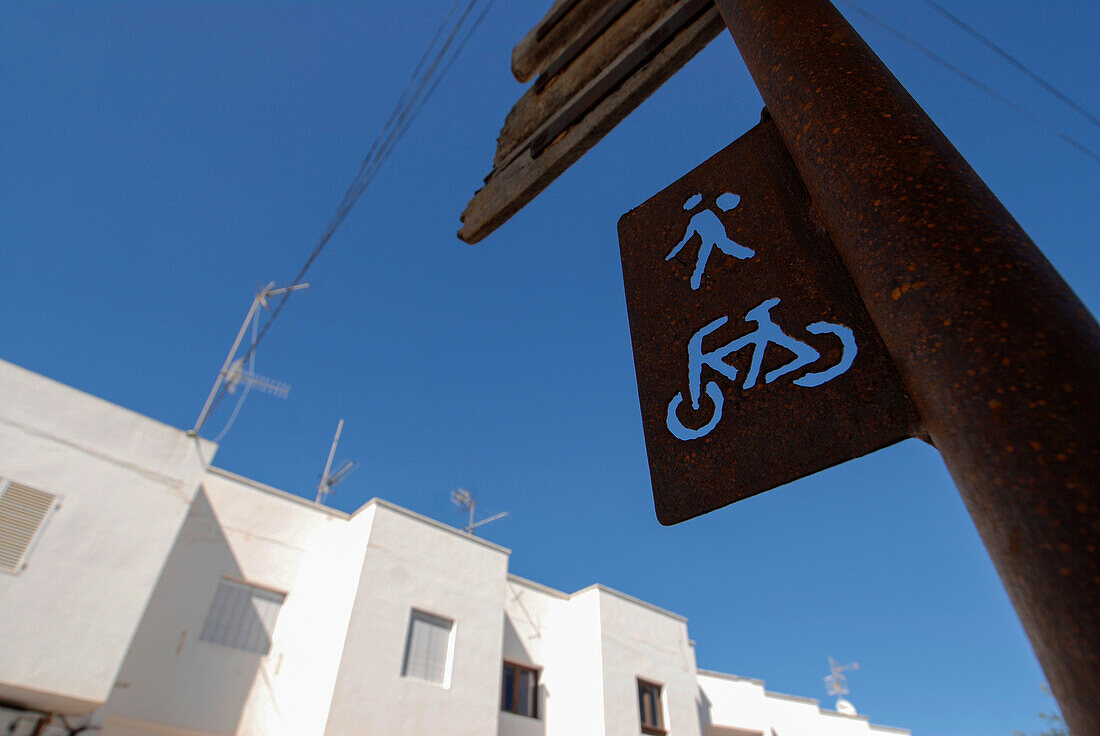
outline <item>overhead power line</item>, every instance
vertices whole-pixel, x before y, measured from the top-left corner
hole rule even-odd
[[[1004,49],[933,0],[921,0],[927,5],[931,7],[952,23],[985,45],[1014,67],[1082,116],[1096,127],[1100,129],[1100,121],[1067,95],[1056,88]]]
[[[348,189],[320,236],[315,246],[291,283],[291,288],[301,283],[308,271],[401,140],[497,0],[487,0],[476,17],[473,13],[482,0],[467,0],[463,8],[463,0],[455,0],[422,55],[387,121],[372,143]],[[289,296],[287,291],[276,304],[267,320],[253,340],[242,360],[248,360],[279,315]],[[225,395],[223,387],[210,408],[211,413]]]
[[[238,400],[229,418],[221,431],[214,439],[214,443],[220,443],[233,425],[252,387],[251,383],[245,383],[244,387]],[[252,329],[252,343],[255,344],[256,340],[258,325],[258,311],[252,315],[251,325]],[[248,357],[249,368],[249,372],[254,372],[255,351]]]
[[[885,30],[977,88],[997,99],[1018,113],[1029,119],[1099,163],[1100,155],[1084,144],[1034,114],[1010,98],[994,89],[929,49],[897,28],[884,21],[850,0],[840,0],[847,6],[871,22]]]

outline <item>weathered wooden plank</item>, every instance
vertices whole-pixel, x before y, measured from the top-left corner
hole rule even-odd
[[[577,6],[580,0],[564,0],[566,1],[556,3],[541,23],[535,29],[537,40],[541,40],[570,12]]]
[[[498,140],[494,166],[499,168],[534,131],[618,59],[620,55],[648,33],[672,8],[683,4],[684,0],[637,0],[633,5],[614,20],[604,33],[589,41],[587,48],[568,65],[550,79],[541,91],[537,86],[527,90],[507,116]]]
[[[610,0],[602,12],[589,23],[584,29],[541,73],[534,83],[533,88],[536,92],[541,92],[551,80],[564,69],[571,65],[582,53],[634,4],[638,0]]]
[[[522,39],[513,49],[511,64],[513,74],[518,81],[525,82],[543,70],[570,44],[579,37],[594,17],[599,15],[607,4],[607,0],[557,0],[543,20]]]
[[[725,28],[724,24],[710,0],[681,0],[673,5],[644,36],[635,40],[566,104],[528,136],[524,143],[513,147],[513,154],[492,172],[463,212],[459,237],[466,242],[478,242],[508,219],[553,181]],[[546,150],[533,156],[530,144],[540,139]],[[684,27],[681,19],[688,12],[691,21]]]

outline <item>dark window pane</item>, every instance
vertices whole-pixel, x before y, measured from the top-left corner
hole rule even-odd
[[[538,686],[538,671],[524,666],[504,663],[502,677],[501,710],[533,718],[538,718],[537,690]]]
[[[643,682],[639,680],[638,685],[639,708],[641,724],[645,733],[657,732],[662,733],[662,718],[660,708],[660,686],[654,684]]]
[[[501,708],[506,711],[515,712],[515,667],[505,664],[503,669],[502,690],[502,703]]]
[[[517,694],[517,699],[515,711],[520,714],[530,716],[534,715],[532,705],[533,673],[525,670],[519,671]]]

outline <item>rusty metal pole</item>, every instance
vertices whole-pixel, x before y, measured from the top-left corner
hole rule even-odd
[[[1072,733],[1081,736],[1100,734],[1100,330],[1094,318],[962,157],[828,0],[715,0],[842,258],[921,414],[924,429],[943,456],[1032,643]]]

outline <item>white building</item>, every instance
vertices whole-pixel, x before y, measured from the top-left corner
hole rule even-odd
[[[816,701],[767,692],[760,681],[698,670],[684,618],[598,584],[574,593],[560,592],[510,574],[506,549],[375,498],[350,515],[209,466],[215,445],[0,360],[0,705],[0,729],[19,717],[12,733],[70,734],[90,717],[109,736],[239,734],[310,736],[360,734],[547,736],[666,734],[677,736],[844,736],[909,734],[820,708]],[[43,715],[57,714],[47,727]]]

